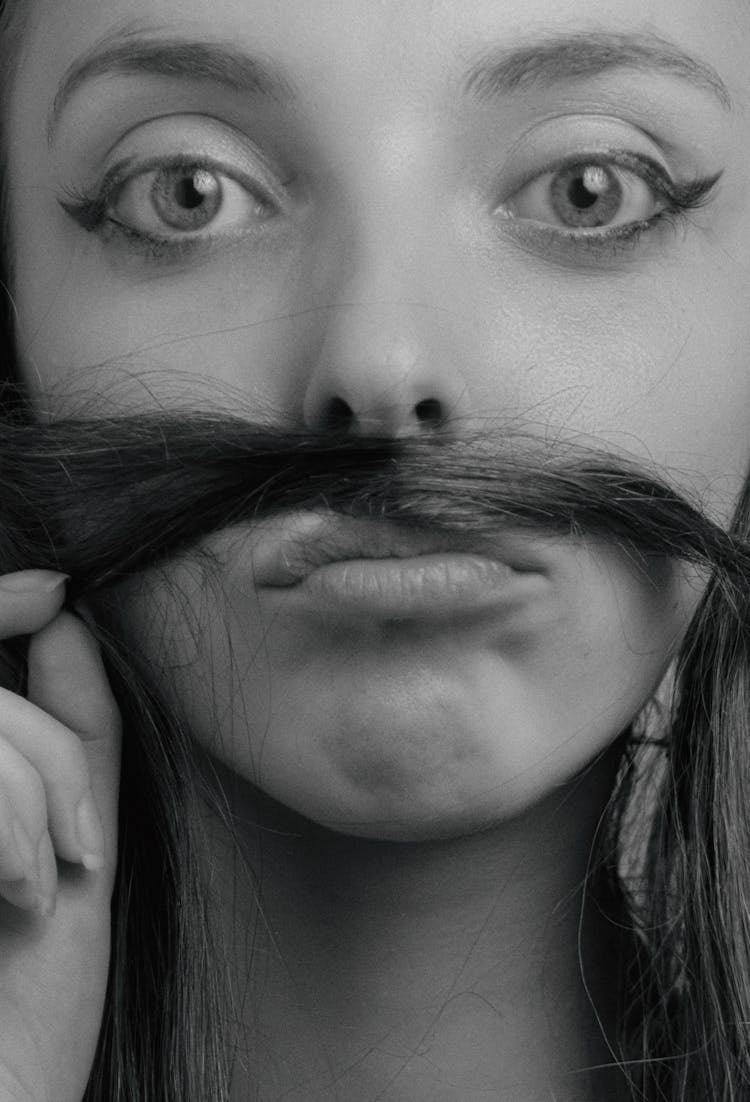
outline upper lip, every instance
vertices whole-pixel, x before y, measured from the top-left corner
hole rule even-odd
[[[287,512],[255,523],[252,535],[253,572],[256,585],[289,586],[300,582],[318,568],[332,562],[359,559],[409,558],[443,553],[479,555],[502,562],[520,571],[539,570],[540,564],[529,561],[527,539],[523,540],[525,555],[506,537],[491,538],[445,530],[403,526],[387,520],[354,517],[318,511]]]

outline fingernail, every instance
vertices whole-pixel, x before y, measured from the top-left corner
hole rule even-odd
[[[32,882],[35,888],[34,909],[43,917],[50,917],[54,914],[56,906],[57,872],[56,860],[49,832],[45,829],[37,849],[38,877]]]
[[[23,864],[26,877],[34,880],[38,874],[38,865],[36,848],[29,837],[19,819],[14,818],[11,828],[19,856]]]
[[[70,576],[53,571],[40,569],[20,571],[0,577],[0,591],[17,594],[22,593],[52,593],[69,580]]]
[[[55,891],[57,876],[56,860],[49,832],[45,830],[37,848],[38,887],[40,897],[52,897]]]
[[[87,869],[96,870],[103,868],[105,862],[104,853],[104,835],[101,820],[92,795],[89,791],[80,801],[76,810],[76,818],[78,838],[82,851],[81,862]]]

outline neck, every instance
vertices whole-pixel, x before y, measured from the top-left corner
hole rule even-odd
[[[260,1099],[365,1102],[572,1102],[586,1097],[606,1102],[617,1098],[613,1073],[589,1069],[612,1061],[601,1027],[611,1036],[613,1009],[602,993],[613,990],[612,928],[587,904],[584,889],[592,843],[613,784],[615,761],[610,753],[573,782],[517,818],[482,833],[445,842],[383,843],[336,835],[285,811],[212,761],[212,782],[229,802],[238,833],[234,839],[216,817],[211,819],[213,886],[232,978],[233,1012],[239,1028],[234,1097],[245,1100],[253,1083]]]

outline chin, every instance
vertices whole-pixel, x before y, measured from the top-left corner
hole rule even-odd
[[[533,801],[526,803],[519,801],[517,807],[508,802],[486,807],[483,812],[468,795],[463,803],[458,803],[455,796],[442,797],[438,792],[432,800],[413,801],[402,806],[379,810],[366,817],[363,810],[362,817],[321,819],[315,820],[320,826],[339,834],[376,841],[408,843],[449,840],[474,835],[500,825],[522,813]]]
[[[333,832],[376,840],[409,842],[452,838],[479,832],[517,816],[575,774],[600,748],[587,740],[564,740],[558,728],[545,732],[537,717],[519,714],[511,698],[478,700],[476,695],[447,693],[443,682],[441,691],[407,700],[384,696],[353,695],[327,710],[281,709],[263,731],[262,758],[248,761],[248,744],[260,745],[260,733],[242,736],[220,753],[227,765],[275,800]]]

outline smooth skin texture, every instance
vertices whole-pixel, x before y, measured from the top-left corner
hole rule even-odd
[[[261,417],[318,428],[336,401],[355,411],[355,431],[404,432],[415,425],[420,402],[438,404],[452,434],[513,418],[547,438],[593,440],[660,463],[725,519],[744,474],[748,449],[748,251],[745,41],[728,15],[705,29],[698,0],[659,7],[614,0],[583,13],[578,4],[472,4],[470,18],[454,4],[333,4],[314,11],[304,3],[217,3],[97,3],[36,4],[10,111],[10,200],[20,345],[29,382],[55,408],[97,396],[109,408],[215,401],[223,383]],[[528,558],[548,584],[517,616],[444,621],[353,617],[253,585],[252,540],[231,535],[212,541],[221,569],[215,586],[191,565],[131,596],[131,633],[168,677],[199,738],[247,779],[321,823],[375,837],[416,838],[463,832],[513,814],[580,769],[626,725],[652,690],[695,602],[695,589],[640,570],[613,548],[528,541]],[[612,225],[655,218],[666,199],[636,158],[647,158],[678,186],[724,173],[703,210],[658,219],[643,234],[619,240],[562,237],[549,201],[551,175],[574,155],[610,157],[625,191]],[[654,59],[589,75],[528,82],[490,98],[465,88],[468,73],[497,53],[586,32],[634,37],[663,53],[662,38],[700,61],[699,77]],[[179,78],[113,70],[112,49],[124,43],[131,57],[141,37],[221,44],[262,59],[284,84],[268,94],[195,78],[195,63]],[[214,167],[225,194],[205,228],[186,232],[167,223],[151,195],[155,167],[191,157]],[[94,231],[95,212],[70,217],[70,204],[105,192],[106,220]],[[704,72],[709,65],[727,85],[719,93]],[[185,625],[185,599],[197,618]],[[71,81],[70,66],[90,67]]]
[[[259,418],[318,429],[337,402],[353,410],[355,431],[405,432],[417,424],[420,402],[438,406],[451,433],[515,419],[548,438],[591,440],[657,462],[726,521],[748,464],[750,310],[750,146],[747,12],[731,2],[711,20],[700,0],[527,3],[340,0],[334,3],[174,0],[36,0],[9,108],[9,191],[19,346],[40,410],[75,408],[95,395],[102,409],[194,404],[237,394]],[[598,545],[531,541],[527,548],[545,582],[542,593],[511,619],[367,620],[255,591],[252,537],[231,532],[212,541],[219,568],[210,578],[190,562],[132,588],[123,627],[159,670],[203,746],[226,764],[223,785],[246,822],[258,816],[254,784],[295,810],[345,833],[404,842],[396,848],[306,831],[300,821],[269,810],[264,892],[268,968],[242,993],[236,1095],[258,1082],[261,1098],[363,1102],[527,1102],[583,1096],[573,1071],[609,1059],[580,977],[576,918],[589,847],[613,777],[608,757],[574,780],[631,720],[658,682],[698,594],[689,578],[637,571],[618,550]],[[50,133],[50,112],[69,69],[124,34],[216,44],[260,57],[284,75],[272,96],[203,79],[93,70],[73,84]],[[466,75],[486,56],[592,32],[615,37],[629,64],[565,71],[488,95],[465,94]],[[625,193],[617,224],[649,221],[648,229],[606,241],[550,222],[550,187],[562,160],[611,157]],[[215,230],[167,232],[147,173],[169,158],[200,159],[204,195],[225,187]],[[658,219],[666,201],[653,179],[686,186],[722,173],[701,210]],[[255,903],[239,887],[230,923],[241,985],[250,969],[241,942]],[[216,881],[233,885],[233,857],[217,826]],[[81,207],[118,163],[121,171],[105,202]],[[590,1078],[585,1085],[598,1102],[613,1096],[611,1083]],[[592,930],[592,960],[605,953],[603,931]],[[169,243],[143,243],[156,229]],[[478,1038],[468,1061],[464,1037]]]

